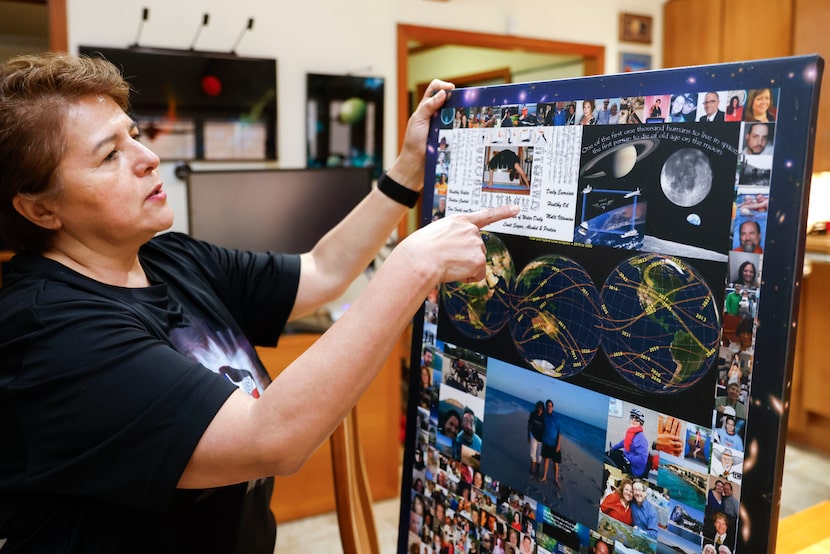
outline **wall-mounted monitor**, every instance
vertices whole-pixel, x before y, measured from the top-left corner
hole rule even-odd
[[[277,158],[276,129],[277,99],[276,59],[251,58],[221,53],[139,47],[133,48],[114,48],[83,45],[79,47],[79,54],[103,57],[118,66],[135,91],[131,95],[131,107],[142,134],[142,140],[164,160],[272,160]]]
[[[369,168],[333,168],[329,169],[302,169],[193,171],[188,174],[187,184],[189,235],[226,247],[257,251],[300,253],[307,251],[330,229],[335,225],[371,191]]]
[[[445,283],[430,294],[414,322],[398,552],[423,552],[449,541],[484,552],[587,553],[753,553],[774,552],[800,289],[817,99],[824,62],[817,55],[456,90],[430,124],[421,222],[509,203],[522,207],[518,216],[483,228],[489,270],[481,283]],[[471,124],[454,125],[459,113]]]

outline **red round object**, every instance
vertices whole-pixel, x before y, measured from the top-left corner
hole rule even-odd
[[[204,93],[210,96],[217,96],[221,93],[222,85],[221,81],[216,77],[212,75],[207,75],[202,78],[201,83],[201,87]]]

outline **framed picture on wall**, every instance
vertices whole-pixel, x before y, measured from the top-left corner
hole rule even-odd
[[[625,13],[620,13],[620,20],[619,40],[625,42],[634,42],[647,44],[651,44],[652,40],[653,17],[649,16]]]
[[[522,207],[517,216],[481,229],[487,260],[486,277],[477,283],[451,282],[436,286],[413,321],[398,552],[422,552],[460,536],[477,543],[478,552],[505,551],[569,554],[589,552],[701,554],[722,543],[733,554],[774,552],[787,428],[787,410],[795,347],[794,327],[802,274],[813,135],[823,60],[816,55],[749,62],[457,89],[430,122],[420,224],[509,203]],[[711,100],[739,96],[735,91],[771,96],[775,123],[748,122],[718,114]],[[769,153],[744,152],[749,125],[767,125]],[[630,513],[619,501],[634,494]],[[455,125],[458,115],[475,125]]]
[[[625,73],[647,70],[651,69],[652,59],[651,55],[624,52],[620,54],[620,64],[619,71]]]

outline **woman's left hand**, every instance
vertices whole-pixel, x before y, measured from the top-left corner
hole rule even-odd
[[[426,145],[431,117],[437,112],[447,99],[450,91],[456,87],[451,83],[434,79],[427,88],[422,99],[409,119],[405,133],[403,145],[399,156],[387,172],[392,179],[413,190],[419,190],[423,187],[424,169]]]

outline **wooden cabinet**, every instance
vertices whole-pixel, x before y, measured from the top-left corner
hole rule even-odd
[[[785,0],[670,0],[664,4],[664,45],[663,58],[665,67],[675,67],[785,56],[792,53],[793,19],[793,6],[791,1]]]
[[[825,0],[670,0],[664,4],[664,29],[663,58],[665,68],[818,53],[830,62],[830,4]],[[813,167],[813,171],[830,171],[830,70],[826,70],[823,80],[823,91],[819,108]]]
[[[826,335],[830,325],[830,313],[827,309],[830,304],[830,237],[808,237],[808,255],[802,287],[789,416],[789,438],[825,452],[830,453],[830,368],[827,362]]]
[[[664,4],[664,25],[663,66],[668,67],[677,67],[715,63],[721,60],[723,25],[720,15],[722,10],[723,0],[671,0]]]
[[[400,494],[400,469],[402,449],[400,436],[401,424],[401,356],[403,349],[399,344],[357,405],[359,435],[362,443],[372,496],[375,501],[396,497]],[[335,503],[330,444],[327,440],[297,473],[288,477],[277,477],[271,507],[278,522],[282,522],[333,511]],[[256,348],[271,377],[276,377],[286,367],[304,352],[320,335],[310,333],[298,333],[281,336],[278,348]],[[336,360],[332,361],[332,372],[337,370]],[[325,406],[309,406],[309,409],[325,409]]]
[[[830,66],[830,4],[825,0],[795,0],[795,12],[793,50],[793,54],[806,54],[819,53],[824,59],[826,63],[822,84],[818,114],[814,154],[814,171],[830,171]]]

